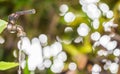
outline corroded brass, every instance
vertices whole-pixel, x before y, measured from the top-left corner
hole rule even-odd
[[[35,14],[35,9],[30,9],[32,10],[20,11],[19,11],[15,13],[10,14],[8,17],[8,21],[7,28],[10,33],[16,33],[17,31],[17,36],[20,37],[26,36],[26,35],[22,26],[18,25],[16,25],[16,22],[20,15],[31,14]]]

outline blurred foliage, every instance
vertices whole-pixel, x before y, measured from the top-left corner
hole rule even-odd
[[[18,66],[18,63],[8,62],[0,62],[0,70],[7,70],[15,67]]]
[[[7,22],[3,20],[0,20],[0,33],[4,32],[3,31],[7,26]]]
[[[8,15],[17,11],[23,10],[34,9],[32,8],[36,9],[36,14],[34,15],[27,15],[21,16],[18,20],[17,24],[19,24],[23,26],[25,31],[26,32],[28,37],[31,38],[38,36],[40,35],[38,34],[44,33],[48,35],[49,39],[49,44],[50,44],[56,40],[56,35],[60,36],[63,39],[73,40],[72,39],[77,37],[79,35],[77,34],[76,33],[76,29],[79,25],[80,23],[84,22],[88,24],[90,24],[90,21],[86,15],[81,9],[81,5],[80,5],[78,0],[0,0],[0,19],[6,20],[7,22],[8,18]],[[85,42],[81,44],[75,44],[73,43],[69,45],[63,44],[64,50],[67,52],[68,56],[68,61],[72,60],[77,62],[81,62],[80,60],[76,60],[74,57],[78,56],[78,55],[83,58],[88,56],[89,55],[93,55],[92,50],[90,38],[90,35],[88,35],[88,36],[84,38]],[[7,61],[17,61],[17,58],[14,58],[12,54],[12,50],[17,49],[17,41],[20,39],[16,37],[16,34],[10,34],[6,29],[1,35],[5,38],[6,42],[2,45],[0,45],[0,60]],[[70,23],[66,23],[63,18],[59,16],[59,6],[62,4],[67,4],[69,7],[69,11],[74,12],[76,16],[76,18],[74,22]],[[120,1],[118,0],[101,0],[101,1],[106,3],[109,5],[111,10],[114,10],[114,13],[115,23],[120,24],[120,11],[118,11],[118,8],[120,8]],[[64,28],[67,26],[71,26],[75,31],[70,34],[64,34]],[[0,74],[16,74],[17,70],[16,69],[12,69],[4,72],[0,72]],[[100,20],[100,22],[106,21],[107,19],[103,17]],[[98,30],[102,35],[103,31],[101,27]],[[119,35],[120,33],[120,26],[116,31]],[[46,69],[46,73],[49,74],[51,73],[52,74],[51,71],[47,70]],[[81,74],[85,74],[84,70],[78,72]],[[94,61],[92,58],[88,58],[92,61]],[[81,65],[81,63],[78,63],[76,64]],[[92,31],[95,31],[93,28]],[[88,57],[92,57],[94,56],[90,56]],[[82,67],[78,68],[81,69]],[[86,59],[85,61],[87,61]],[[88,62],[89,64],[89,61]]]

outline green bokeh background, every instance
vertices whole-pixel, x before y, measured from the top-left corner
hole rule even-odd
[[[24,29],[27,34],[27,36],[31,39],[34,37],[38,37],[41,33],[47,34],[47,35],[49,39],[49,44],[54,43],[52,42],[56,41],[56,35],[63,39],[71,40],[77,37],[78,35],[76,31],[76,29],[82,21],[83,22],[89,24],[88,18],[85,13],[81,10],[81,5],[79,4],[79,0],[0,0],[0,19],[2,19],[8,21],[8,15],[17,11],[33,9],[33,7],[36,11],[36,14],[32,15],[28,15],[20,16],[20,17],[17,22],[17,24],[22,25]],[[66,51],[68,55],[68,62],[70,61],[74,61],[73,57],[79,54],[91,55],[88,57],[90,61],[93,61],[93,59],[96,55],[96,52],[92,52],[92,47],[91,49],[92,44],[90,40],[90,35],[88,35],[88,36],[84,38],[84,43],[77,44],[73,43],[69,45],[63,44],[63,48],[65,52]],[[20,38],[17,38],[16,34],[10,34],[7,30],[3,30],[5,31],[0,35],[3,36],[5,39],[5,43],[0,45],[0,61],[9,61],[16,62],[18,61],[17,58],[13,57],[13,51],[16,50],[17,50],[17,43],[19,39]],[[69,11],[74,12],[77,17],[74,22],[70,23],[66,23],[63,19],[63,17],[59,16],[60,11],[59,10],[59,6],[62,4],[67,4],[69,7]],[[101,0],[101,2],[104,2],[108,4],[110,8],[110,9],[114,11],[114,18],[116,19],[113,21],[119,25],[120,23],[120,11],[118,11],[118,7],[120,7],[120,1],[118,0]],[[0,71],[0,74],[17,74],[17,69],[19,68],[16,68],[5,71]],[[74,30],[74,32],[66,34],[64,32],[64,28],[67,26],[71,26]],[[50,70],[48,69],[47,69],[44,71],[36,73],[37,74],[52,74]],[[82,70],[78,70],[78,74],[87,74],[86,68]],[[101,16],[100,21],[101,22],[109,20]],[[101,27],[98,31],[102,34],[104,34],[104,32],[102,28]],[[116,33],[119,34],[120,34],[120,28],[119,26],[117,30],[116,28]],[[95,30],[91,28],[93,33]],[[60,74],[65,74],[63,73],[62,73]]]

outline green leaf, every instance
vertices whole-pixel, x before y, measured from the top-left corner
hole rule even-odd
[[[79,54],[79,52],[75,46],[71,44],[67,45],[69,44],[63,44],[64,50],[72,56],[74,56],[78,54]]]
[[[1,61],[0,64],[0,70],[7,70],[15,67],[19,65],[18,63],[12,62],[7,62]]]
[[[7,26],[7,22],[3,20],[0,19],[0,34]]]

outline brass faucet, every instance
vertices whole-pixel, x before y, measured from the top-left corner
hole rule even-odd
[[[26,33],[24,31],[23,27],[19,25],[16,25],[16,22],[20,15],[31,14],[35,14],[36,10],[35,12],[35,9],[30,9],[32,10],[19,11],[15,13],[10,14],[8,17],[8,21],[7,28],[10,32],[11,33],[16,33],[17,31],[17,35],[18,37],[22,37],[26,36]]]

